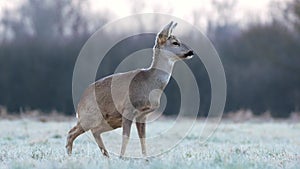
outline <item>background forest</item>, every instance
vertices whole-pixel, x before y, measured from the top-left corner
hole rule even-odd
[[[18,113],[25,109],[38,109],[45,112],[56,110],[69,115],[74,113],[74,108],[72,100],[72,74],[76,59],[82,47],[89,37],[99,28],[110,20],[106,15],[107,11],[102,11],[96,15],[88,13],[90,5],[87,1],[57,0],[28,0],[17,6],[14,10],[2,7],[0,22],[0,105],[6,107],[9,113]],[[225,113],[249,108],[255,114],[261,114],[268,111],[275,117],[288,117],[291,112],[300,112],[300,0],[291,1],[270,1],[268,19],[249,18],[245,21],[238,21],[231,19],[234,14],[231,9],[235,7],[235,1],[211,1],[212,5],[218,19],[206,19],[204,25],[200,19],[204,11],[196,10],[192,11],[193,20],[195,25],[199,25],[215,46],[223,63],[227,80],[227,98]],[[195,74],[201,95],[201,102],[199,116],[205,116],[209,109],[211,96],[209,79],[206,71],[200,60],[190,60],[186,62]],[[120,57],[124,57],[124,48],[132,50],[139,46],[153,47],[153,37],[149,37],[149,41],[142,41],[138,38],[128,39],[127,46],[121,45],[115,49],[114,56],[109,57],[100,65],[97,78],[113,73],[120,61]],[[178,113],[179,97],[179,90],[173,79],[165,91],[169,102],[163,114],[170,115]],[[136,8],[140,8],[144,4],[132,2],[131,9],[134,13]],[[185,36],[193,37],[192,33]],[[107,33],[107,38],[111,35]]]

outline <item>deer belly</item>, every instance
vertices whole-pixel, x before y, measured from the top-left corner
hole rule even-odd
[[[114,129],[118,128],[122,126],[122,115],[120,113],[116,111],[117,112],[109,113],[104,115],[104,118],[106,122],[110,127]]]

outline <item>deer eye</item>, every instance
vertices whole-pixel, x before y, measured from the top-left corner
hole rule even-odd
[[[177,42],[173,42],[172,44],[178,46],[179,46],[181,45]]]

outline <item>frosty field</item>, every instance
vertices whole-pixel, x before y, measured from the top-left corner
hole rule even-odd
[[[234,168],[238,169],[243,168],[300,168],[300,123],[287,121],[274,121],[270,122],[254,121],[242,123],[235,123],[228,121],[222,121],[216,131],[207,141],[203,143],[199,140],[202,126],[204,125],[204,120],[197,120],[192,130],[179,144],[169,151],[158,156],[152,157],[147,161],[143,159],[121,159],[116,155],[114,155],[114,150],[119,151],[121,141],[118,134],[122,130],[117,130],[111,133],[106,133],[103,137],[104,143],[110,154],[110,159],[106,158],[102,155],[92,137],[90,131],[78,137],[73,146],[73,154],[70,158],[66,153],[65,148],[66,135],[69,129],[75,124],[75,120],[58,122],[52,121],[42,122],[37,120],[27,119],[19,119],[13,120],[1,119],[0,124],[0,169],[15,168],[21,169],[30,168],[111,168],[115,169],[134,168],[158,168],[162,169],[171,168]],[[147,129],[147,135],[151,136],[161,128],[172,125],[173,119],[164,119],[156,122],[151,123]],[[155,140],[158,142],[166,142],[177,139],[181,134],[181,130],[177,130],[178,133],[167,136],[162,135],[162,140]],[[175,124],[177,127],[182,128],[191,123],[188,119]],[[136,138],[136,130],[134,125],[132,128],[132,136]],[[152,147],[148,145],[149,152],[154,150],[158,147]],[[135,151],[140,153],[140,147]],[[130,155],[130,149],[125,153]]]

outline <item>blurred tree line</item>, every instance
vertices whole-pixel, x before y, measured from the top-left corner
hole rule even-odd
[[[269,110],[274,117],[286,117],[293,111],[300,112],[300,26],[300,0],[295,0],[291,2],[274,1],[271,5],[271,14],[272,20],[266,23],[254,22],[249,24],[246,29],[236,29],[235,23],[231,23],[220,25],[212,26],[211,32],[213,41],[222,59],[226,74],[228,89],[228,93],[226,111],[233,111],[241,109],[250,109],[256,114],[260,114]]]
[[[74,0],[28,0],[16,10],[18,11],[4,10],[0,23],[0,75],[0,105],[6,106],[10,112],[19,112],[21,108],[40,109],[46,112],[56,110],[71,114],[75,113],[72,101],[72,74],[75,62],[81,48],[85,42],[95,30],[109,19],[104,15],[90,16],[86,12],[89,7],[86,1]],[[276,117],[286,117],[293,111],[300,111],[300,7],[300,0],[295,0],[288,3],[275,3],[272,12],[272,20],[268,22],[250,22],[246,28],[241,28],[237,23],[230,20],[231,12],[230,8],[235,4],[213,1],[220,17],[218,22],[208,21],[207,34],[217,49],[224,65],[227,81],[228,93],[225,112],[234,111],[241,109],[250,109],[257,114],[269,111]],[[200,60],[186,61],[196,76],[201,98],[200,115],[206,115],[210,105],[210,85],[208,75]],[[127,55],[121,47],[113,52],[107,54],[112,57],[105,57],[104,63],[100,64],[98,78],[112,73],[120,62],[120,57]],[[176,114],[180,105],[178,90],[176,83],[172,80],[165,91],[169,99],[165,114]],[[123,47],[132,51],[146,47],[152,47],[155,35],[149,35],[150,41],[141,42],[139,38],[129,38]],[[196,12],[194,16],[195,24],[198,17]]]
[[[71,85],[73,68],[80,49],[91,34],[87,22],[88,18],[84,15],[83,10],[86,4],[82,1],[62,0],[43,1],[37,0],[29,0],[14,11],[7,10],[3,12],[4,16],[2,17],[1,24],[4,28],[2,35],[2,40],[0,48],[0,105],[7,106],[9,111],[18,112],[21,108],[40,109],[46,111],[57,110],[70,113],[73,111]]]

